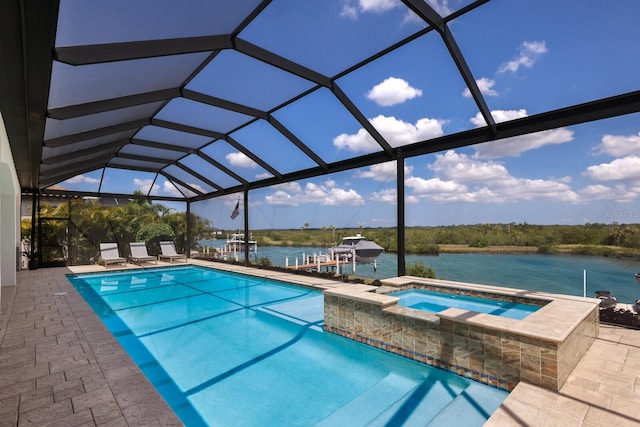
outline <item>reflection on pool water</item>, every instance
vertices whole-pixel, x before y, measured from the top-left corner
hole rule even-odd
[[[392,293],[388,295],[400,298],[398,305],[420,310],[432,312],[439,312],[452,307],[459,308],[471,311],[489,314],[516,319],[523,319],[541,307],[534,305],[476,297],[428,290],[416,289],[411,289]]]
[[[507,392],[323,331],[323,294],[319,291],[200,267],[188,266],[96,274],[69,275],[69,279],[176,413],[187,426],[222,425],[327,425],[452,425],[464,418],[466,426],[481,426],[507,396]]]

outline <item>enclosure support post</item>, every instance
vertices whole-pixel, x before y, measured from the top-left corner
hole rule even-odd
[[[250,263],[249,256],[250,250],[249,239],[250,241],[249,226],[248,195],[248,187],[245,186],[243,193],[244,229],[244,242],[245,240],[244,249],[244,265],[249,267]]]
[[[191,219],[190,206],[190,202],[188,199],[186,202],[186,243],[184,246],[183,250],[187,259],[190,258],[191,252]]]
[[[396,153],[397,157],[397,180],[396,184],[397,188],[397,272],[398,276],[402,276],[406,274],[405,255],[405,194],[404,171],[404,157],[401,149],[398,149]]]

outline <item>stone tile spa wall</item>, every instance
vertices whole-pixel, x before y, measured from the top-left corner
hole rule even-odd
[[[527,298],[540,298],[542,307],[536,312],[521,320],[511,319],[454,308],[435,313],[416,310],[396,305],[399,298],[381,294],[378,288],[359,285],[325,291],[324,303],[325,317],[325,330],[376,347],[434,366],[448,370],[469,378],[511,391],[521,380],[557,391],[595,339],[599,326],[598,303],[593,299],[527,292]],[[522,295],[522,291],[503,288],[506,293]],[[500,292],[496,287],[490,287],[487,292]],[[447,282],[446,286],[456,287],[455,283]],[[472,285],[477,290],[484,285]],[[403,283],[402,288],[407,289],[407,283]],[[470,285],[460,283],[464,288]]]

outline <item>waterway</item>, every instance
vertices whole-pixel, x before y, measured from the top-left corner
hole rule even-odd
[[[499,254],[481,253],[449,254],[445,253],[435,256],[406,255],[406,263],[420,262],[426,267],[431,267],[439,279],[499,286],[580,296],[585,294],[584,280],[586,275],[586,296],[593,297],[596,290],[609,290],[620,302],[631,303],[640,298],[640,285],[635,281],[634,273],[640,270],[640,262],[634,260],[595,256],[536,254]],[[310,256],[316,253],[326,253],[326,249],[307,247],[294,247],[260,246],[257,254],[258,258],[268,257],[274,266],[286,266],[288,257],[288,266],[294,266],[296,258],[302,264],[303,255]],[[381,279],[397,276],[397,254],[382,253],[378,258],[374,269],[374,264],[356,265],[356,276]],[[224,241],[213,241],[212,247],[221,247]],[[343,273],[352,274],[351,266],[347,266]]]

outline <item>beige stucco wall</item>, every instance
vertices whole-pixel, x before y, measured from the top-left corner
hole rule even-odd
[[[20,187],[3,118],[0,112],[0,286],[12,286],[16,284],[16,267],[17,263],[16,256],[20,238]]]

